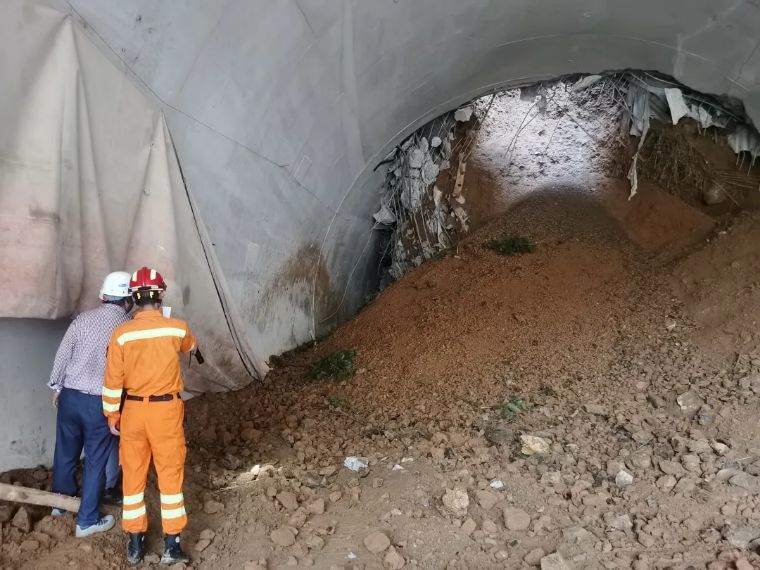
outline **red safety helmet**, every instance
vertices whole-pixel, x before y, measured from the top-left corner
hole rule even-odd
[[[156,270],[146,267],[142,267],[132,274],[129,285],[129,289],[130,293],[135,293],[153,291],[165,291],[167,286],[162,276]]]

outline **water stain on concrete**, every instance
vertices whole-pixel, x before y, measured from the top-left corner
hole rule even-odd
[[[257,297],[254,306],[245,307],[244,312],[262,330],[266,329],[272,321],[283,318],[281,311],[283,304],[292,307],[295,313],[306,315],[310,318],[315,329],[314,334],[318,337],[325,334],[337,324],[337,317],[333,316],[340,301],[340,295],[334,288],[324,260],[318,247],[312,244],[305,244],[284,261]],[[297,327],[291,326],[289,343],[292,348],[308,339],[298,338]]]

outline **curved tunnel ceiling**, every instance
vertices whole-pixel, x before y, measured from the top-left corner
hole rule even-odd
[[[162,104],[189,189],[198,204],[236,308],[246,323],[251,343],[262,355],[277,353],[309,338],[324,319],[324,312],[343,296],[349,274],[353,275],[342,307],[349,312],[360,305],[374,274],[371,223],[381,177],[371,171],[394,144],[428,120],[482,93],[568,74],[630,68],[664,72],[697,90],[740,98],[756,123],[760,118],[760,6],[752,0],[543,0],[161,0],[69,0],[70,7]]]

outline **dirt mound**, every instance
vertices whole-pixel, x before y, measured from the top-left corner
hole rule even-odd
[[[650,286],[642,277],[634,250],[622,240],[622,232],[597,203],[578,196],[553,194],[535,197],[514,209],[508,216],[468,239],[459,249],[459,254],[423,266],[386,290],[353,321],[335,333],[307,357],[342,349],[358,349],[361,375],[345,385],[340,395],[364,414],[383,409],[391,415],[408,408],[408,401],[425,402],[427,418],[467,401],[479,405],[496,404],[498,399],[534,391],[543,385],[557,385],[580,374],[594,374],[608,366],[613,348],[636,315],[631,309]],[[524,256],[503,257],[481,245],[494,236],[523,235],[537,243],[536,252]]]
[[[715,364],[702,346],[711,328],[695,326],[688,311],[699,321],[698,303],[716,304],[740,334],[752,321],[756,303],[735,303],[737,292],[752,300],[754,261],[751,244],[758,228],[751,217],[678,264],[664,265],[653,257],[668,239],[690,234],[688,223],[668,228],[661,217],[690,214],[679,209],[663,210],[644,200],[621,213],[602,200],[554,188],[521,202],[507,215],[470,237],[449,257],[418,268],[385,291],[357,317],[323,342],[284,357],[264,383],[233,393],[204,395],[187,403],[189,453],[185,494],[191,523],[184,539],[196,567],[255,570],[291,567],[338,568],[516,568],[563,563],[571,568],[744,569],[760,562],[749,546],[760,534],[756,492],[760,487],[759,429],[755,420],[760,384],[760,354],[743,352],[728,364]],[[2,567],[124,568],[124,538],[116,532],[83,543],[70,538],[72,519],[54,521],[37,512],[28,531],[3,522]],[[357,350],[354,376],[342,381],[309,379],[309,365],[337,350]],[[505,258],[485,247],[491,239],[519,236],[536,245],[533,253]],[[155,556],[161,541],[154,492],[148,498],[152,524],[148,548]],[[669,286],[674,268],[687,305],[674,298]],[[630,240],[632,221],[661,220],[638,230],[641,240]],[[33,472],[13,475],[28,484]],[[35,484],[49,484],[40,471]]]
[[[760,216],[745,214],[735,224],[720,232],[702,248],[679,264],[674,271],[673,288],[682,300],[689,315],[699,327],[693,336],[694,342],[707,353],[722,359],[733,359],[740,353],[754,350],[758,342],[757,326],[759,317],[757,309],[760,304],[760,251],[757,246],[760,239]]]

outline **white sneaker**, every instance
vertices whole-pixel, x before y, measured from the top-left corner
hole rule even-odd
[[[115,526],[115,518],[111,515],[105,515],[96,524],[83,528],[77,524],[75,534],[77,538],[85,538],[95,534],[106,532]]]
[[[59,517],[63,516],[67,514],[67,511],[57,508],[53,508],[50,514],[54,517]]]

